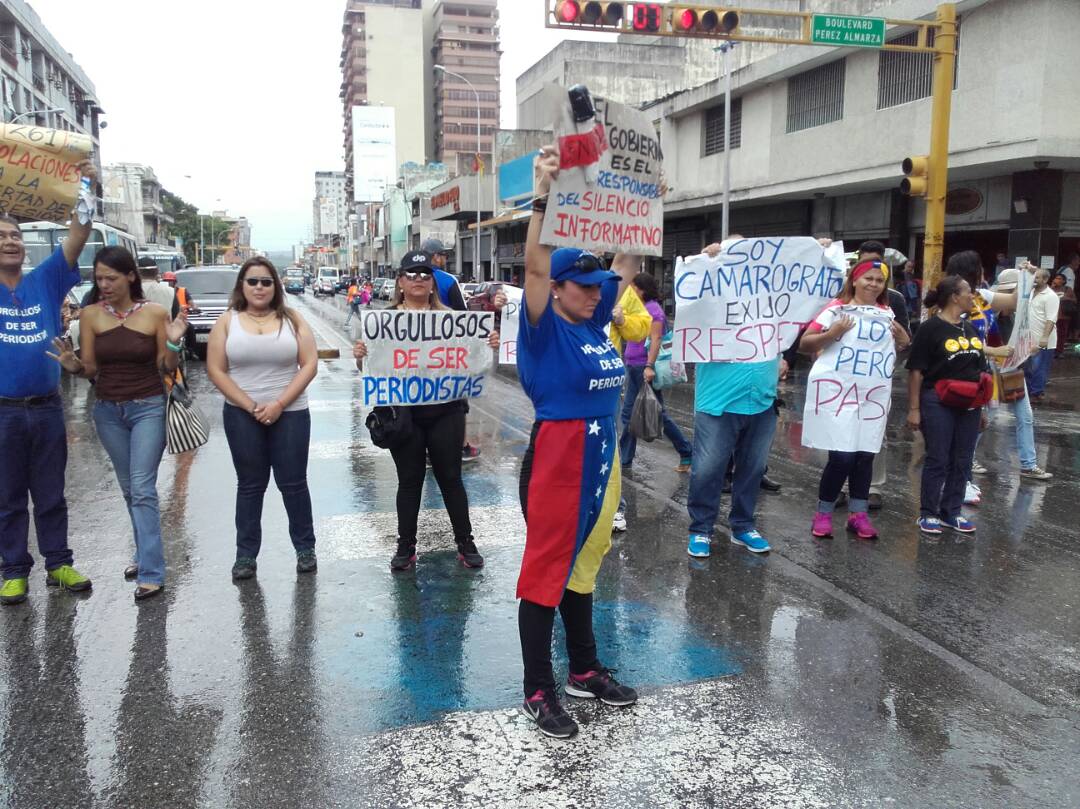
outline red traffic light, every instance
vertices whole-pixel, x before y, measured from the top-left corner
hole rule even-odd
[[[692,9],[682,9],[677,16],[677,25],[679,29],[686,31],[695,30],[698,20],[697,12]]]
[[[676,31],[729,34],[739,26],[739,14],[735,11],[726,11],[721,14],[718,10],[706,7],[691,8],[681,7],[675,9],[672,19],[672,24]]]
[[[574,0],[564,0],[561,2],[557,3],[555,11],[556,17],[559,22],[568,23],[572,23],[577,21],[581,13],[579,3]]]

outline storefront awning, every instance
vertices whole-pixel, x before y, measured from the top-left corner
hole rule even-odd
[[[485,228],[500,225],[509,224],[528,219],[532,214],[531,210],[514,211],[491,218],[480,222],[478,227]],[[478,224],[474,222],[467,226],[467,230],[476,230]]]

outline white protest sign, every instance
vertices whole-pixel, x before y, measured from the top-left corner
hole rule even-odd
[[[515,287],[504,285],[501,289],[508,299],[501,312],[500,335],[500,344],[498,362],[502,364],[516,364],[516,350],[520,325],[520,315],[523,297],[523,291]]]
[[[396,405],[401,406],[436,404],[460,399],[475,398],[482,394],[486,375],[493,362],[493,351],[487,342],[494,329],[494,313],[486,312],[439,310],[419,311],[384,309],[362,312],[360,339],[366,344],[369,352],[364,362],[362,388],[364,406]]]
[[[878,452],[881,446],[891,403],[892,376],[897,358],[891,328],[894,316],[891,310],[872,306],[845,305],[834,307],[823,313],[823,328],[828,329],[837,318],[847,314],[857,322],[839,341],[831,343],[819,356],[812,367],[808,377],[802,429],[802,444],[807,447],[847,452]]]
[[[566,90],[555,93],[548,89],[549,97],[558,98],[555,129],[560,155],[560,172],[550,190],[541,238],[541,243],[558,247],[576,247],[597,252],[621,252],[657,256],[662,254],[663,206],[660,192],[662,157],[659,139],[649,115],[630,107],[600,98],[594,98],[595,118],[575,124]]]
[[[1030,358],[1032,351],[1038,344],[1031,328],[1030,305],[1034,287],[1034,274],[1022,269],[1017,272],[1017,307],[1012,330],[1008,344],[1013,350],[1012,355],[1003,361],[998,369],[1003,372],[1014,371]]]
[[[809,237],[761,237],[726,241],[715,259],[704,254],[677,260],[674,275],[675,314],[673,360],[688,363],[726,361],[759,362],[773,359],[791,345],[801,329],[841,292],[845,271],[826,262],[819,242]]]

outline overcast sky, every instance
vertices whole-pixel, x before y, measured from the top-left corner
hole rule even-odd
[[[186,0],[177,4],[144,0],[34,0],[31,4],[48,28],[94,82],[109,127],[102,132],[102,161],[151,164],[163,185],[206,211],[220,208],[252,220],[254,247],[279,251],[310,237],[315,170],[343,170],[340,52],[345,0],[310,0],[300,3],[277,3],[264,0]],[[502,58],[502,127],[515,125],[515,78],[564,38],[563,32],[542,27],[543,0],[499,0]]]

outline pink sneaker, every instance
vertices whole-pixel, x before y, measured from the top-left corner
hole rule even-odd
[[[832,538],[832,514],[824,512],[816,512],[812,524],[812,535],[821,538]]]
[[[850,515],[847,522],[847,530],[856,533],[858,538],[868,540],[878,538],[878,534],[872,524],[866,512],[858,512]]]

